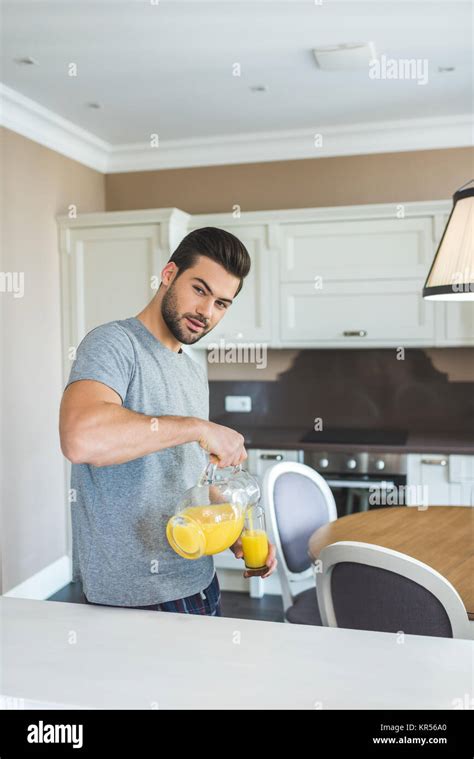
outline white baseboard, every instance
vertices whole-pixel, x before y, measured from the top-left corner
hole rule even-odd
[[[9,597],[22,598],[37,600],[45,600],[72,581],[72,568],[70,556],[64,555],[57,560],[26,580],[2,595]]]

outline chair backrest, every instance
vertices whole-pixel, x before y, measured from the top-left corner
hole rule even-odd
[[[308,551],[308,542],[311,535],[318,528],[337,519],[337,510],[333,494],[323,477],[310,467],[296,462],[279,462],[265,472],[262,489],[264,505],[270,529],[270,536],[275,543],[280,581],[282,586],[283,602],[285,610],[292,605],[293,597],[289,581],[306,579],[312,576],[311,560]]]
[[[448,580],[431,567],[405,554],[381,546],[360,542],[342,541],[327,546],[321,550],[319,557],[322,570],[316,585],[318,601],[322,620],[326,626],[409,634],[471,639],[470,624],[462,599]]]

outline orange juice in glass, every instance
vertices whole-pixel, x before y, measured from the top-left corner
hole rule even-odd
[[[242,547],[244,558],[246,568],[253,571],[262,571],[262,573],[268,568],[265,563],[268,553],[268,540],[265,527],[265,517],[263,507],[254,505],[249,508],[245,514],[244,527],[241,536]]]

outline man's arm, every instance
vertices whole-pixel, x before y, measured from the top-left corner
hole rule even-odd
[[[142,414],[123,408],[120,396],[105,384],[92,380],[79,380],[70,384],[64,392],[61,404],[59,428],[62,453],[73,463],[86,463],[96,466],[102,466],[124,463],[166,448],[196,441],[211,454],[218,458],[220,467],[238,464],[247,458],[243,436],[234,430],[196,417],[167,416],[155,417]]]

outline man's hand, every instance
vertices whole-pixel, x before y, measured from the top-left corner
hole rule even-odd
[[[248,458],[244,445],[245,440],[243,435],[236,431],[228,427],[205,420],[200,420],[200,428],[198,436],[199,445],[210,454],[210,458],[213,463],[217,463],[219,468],[239,465]]]
[[[265,563],[268,569],[262,574],[262,571],[245,570],[244,574],[244,578],[248,578],[254,576],[262,577],[262,579],[269,577],[277,568],[277,563],[275,547],[269,540],[268,544],[269,548]],[[230,549],[234,554],[237,559],[242,559],[243,555],[242,542],[240,537],[234,544],[230,546]]]

